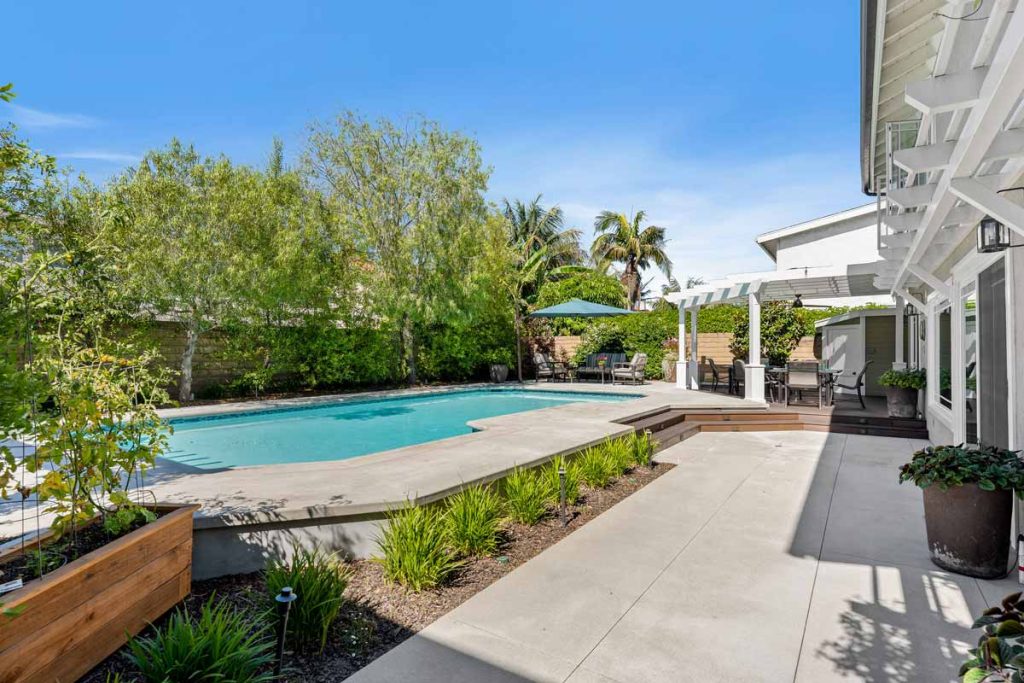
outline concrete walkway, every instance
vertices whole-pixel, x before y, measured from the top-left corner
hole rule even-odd
[[[352,683],[418,682],[567,681],[579,683],[786,681],[953,681],[963,653],[977,638],[969,629],[972,617],[1016,587],[1015,581],[983,582],[938,571],[928,560],[919,490],[897,484],[896,468],[920,444],[903,439],[794,432],[701,434],[660,454],[679,466],[493,585],[349,679]]]

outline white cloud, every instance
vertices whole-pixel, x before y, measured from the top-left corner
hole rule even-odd
[[[62,113],[48,112],[18,105],[7,105],[12,113],[12,119],[18,126],[28,129],[82,128],[90,128],[99,125],[99,121],[95,118],[80,114],[72,113]]]
[[[139,162],[141,157],[137,155],[101,150],[84,150],[55,154],[57,158],[63,160],[67,159],[74,160],[84,160],[106,162],[120,164],[134,164]]]
[[[637,139],[620,140],[607,138],[569,145],[523,139],[483,145],[489,162],[494,165],[490,195],[495,200],[506,196],[527,199],[543,191],[545,201],[561,205],[569,225],[583,229],[586,243],[592,238],[591,226],[595,215],[605,209],[624,211],[646,210],[649,222],[667,228],[668,251],[679,279],[697,275],[709,279],[723,275],[772,269],[774,265],[754,241],[758,234],[864,203],[867,199],[859,193],[856,158],[844,151],[799,152],[760,159],[689,158],[667,154],[664,146]],[[652,283],[655,288],[664,280],[659,274]]]

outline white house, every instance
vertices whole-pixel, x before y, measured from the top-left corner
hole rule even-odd
[[[861,156],[863,191],[877,197],[879,241],[884,262],[874,283],[908,301],[921,315],[925,352],[919,362],[929,371],[924,408],[931,437],[936,442],[984,443],[1016,449],[1024,448],[1024,365],[1017,356],[1024,348],[1024,252],[1006,247],[1024,244],[1024,188],[1024,143],[1024,4],[1017,0],[943,2],[938,0],[862,0],[862,80]]]

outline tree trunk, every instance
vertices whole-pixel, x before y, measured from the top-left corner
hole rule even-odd
[[[519,310],[517,308],[514,313],[514,322],[516,345],[516,351],[517,373],[519,383],[523,382],[522,366],[521,337],[520,327],[521,323]]]
[[[178,397],[180,401],[189,401],[192,397],[193,365],[193,359],[196,349],[199,336],[198,330],[191,325],[186,325],[186,337],[185,348],[181,358],[179,385],[179,395]]]
[[[623,272],[622,279],[623,284],[626,289],[629,306],[630,310],[636,310],[639,299],[640,280],[638,272],[632,262],[627,262]]]
[[[403,321],[402,332],[402,340],[407,362],[407,381],[410,386],[414,386],[417,381],[417,373],[414,335],[410,318],[406,316]]]

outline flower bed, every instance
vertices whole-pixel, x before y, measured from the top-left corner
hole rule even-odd
[[[493,556],[468,558],[448,582],[435,589],[413,592],[387,580],[379,562],[363,560],[350,563],[351,574],[339,620],[331,626],[323,652],[289,656],[287,663],[292,670],[288,680],[308,682],[342,680],[399,644],[435,620],[614,505],[668,471],[673,465],[656,463],[653,467],[637,467],[605,488],[592,488],[584,485],[576,505],[571,506],[569,524],[564,529],[555,514],[532,526],[516,523],[506,523],[497,552]],[[247,575],[194,582],[185,606],[190,612],[198,613],[202,605],[214,595],[255,616],[266,607],[267,594],[261,572]],[[109,672],[124,672],[123,680],[131,680],[131,669],[124,648],[83,679],[89,683],[104,683]]]

